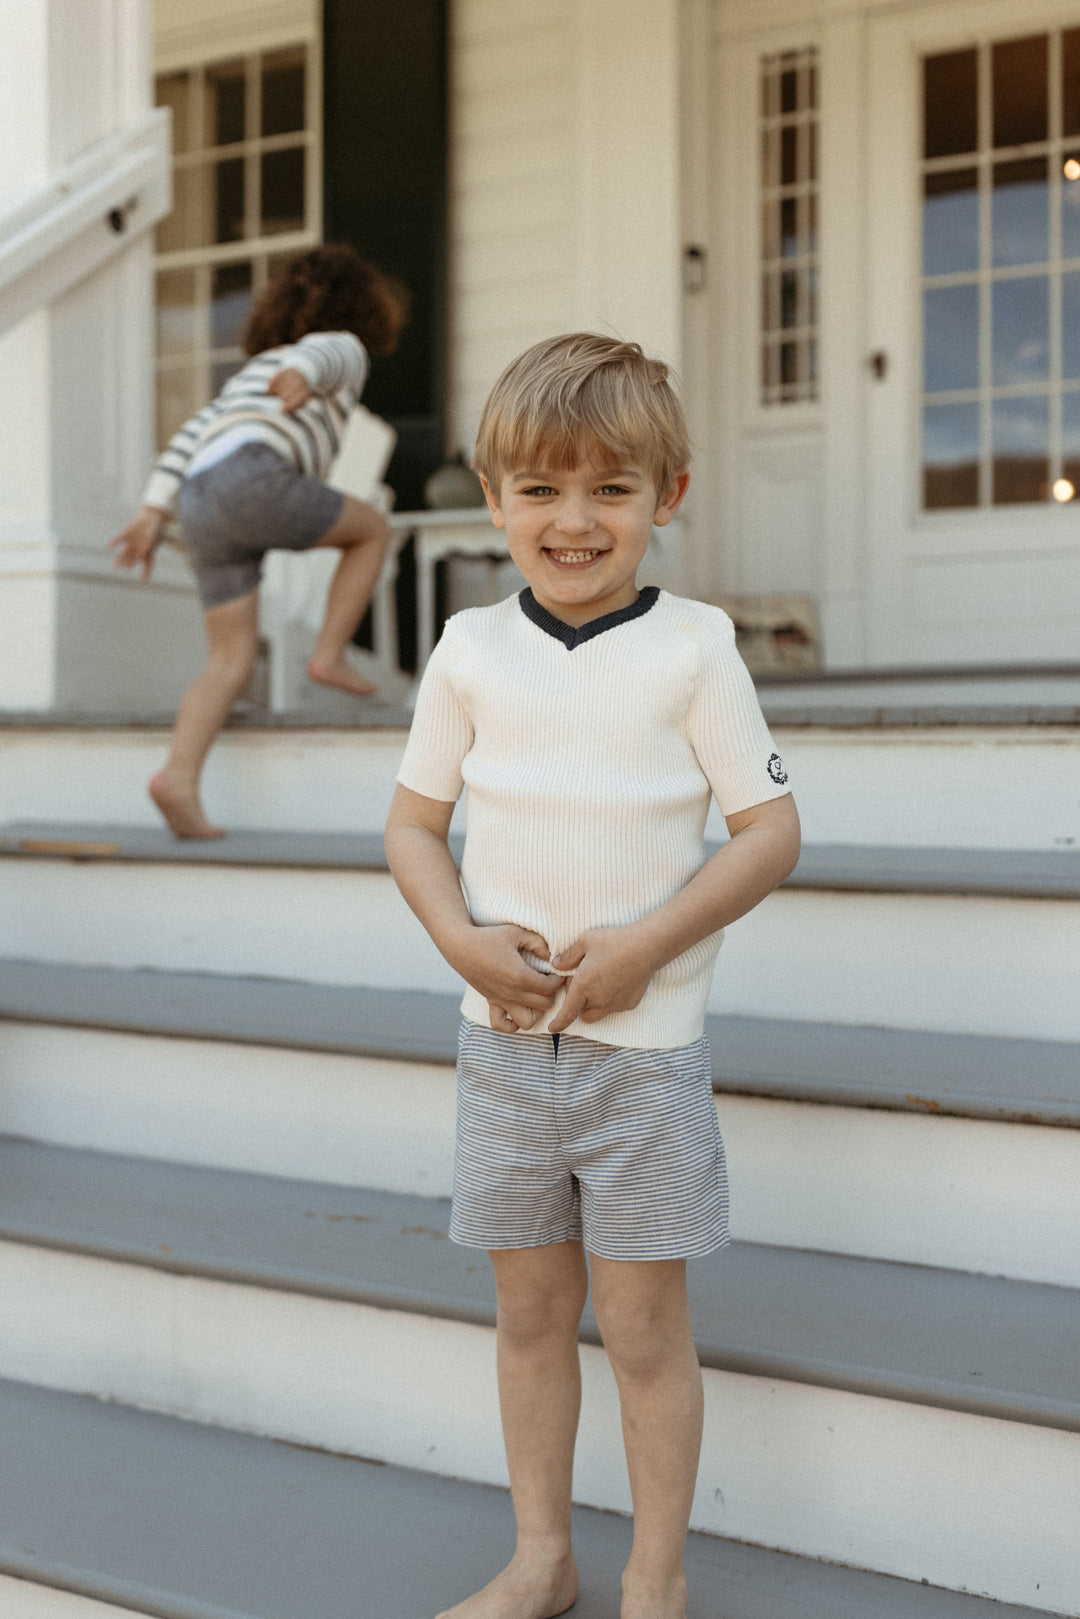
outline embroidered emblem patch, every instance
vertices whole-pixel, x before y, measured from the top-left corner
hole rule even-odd
[[[771,779],[778,785],[786,784],[789,779],[782,760],[779,754],[774,753],[770,758],[767,765],[767,769]]]

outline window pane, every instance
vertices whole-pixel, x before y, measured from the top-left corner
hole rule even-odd
[[[214,241],[220,243],[242,240],[244,235],[245,187],[244,160],[240,158],[222,160],[214,165],[216,206]]]
[[[225,145],[241,141],[245,138],[245,115],[246,93],[245,68],[242,60],[212,66],[206,70],[205,91],[205,144],[209,146]]]
[[[791,67],[784,70],[780,75],[780,109],[782,113],[788,113],[795,112],[798,107],[798,75],[795,68]]]
[[[1069,379],[1080,379],[1080,273],[1073,272],[1062,276],[1062,375]]]
[[[1045,140],[1048,134],[1048,36],[1038,35],[995,44],[992,51],[993,103],[993,137],[995,148]]]
[[[780,324],[783,329],[792,328],[803,323],[799,320],[798,303],[798,272],[790,271],[782,274],[780,280]]]
[[[271,234],[302,230],[304,226],[305,203],[304,148],[293,148],[283,151],[263,154],[261,158],[262,192],[262,234]]]
[[[979,250],[979,211],[976,169],[964,169],[932,174],[925,176],[925,197],[923,215],[923,242],[924,274],[931,275],[977,269]]]
[[[301,131],[305,128],[305,80],[303,52],[288,51],[264,56],[262,70],[262,106],[261,131],[264,137]]]
[[[1066,30],[1062,36],[1063,96],[1063,126],[1062,133],[1067,136],[1080,134],[1080,29]]]
[[[1065,258],[1080,257],[1080,152],[1071,152],[1063,159],[1063,176],[1061,184],[1061,203],[1062,251]]]
[[[239,359],[214,363],[211,367],[211,392],[214,397],[220,393],[226,382],[240,370],[244,362]]]
[[[957,287],[927,290],[924,294],[924,392],[935,392],[972,388],[978,386],[978,288],[974,284]]]
[[[924,62],[924,157],[933,158],[975,151],[977,144],[977,57],[974,49],[926,58]]]
[[[781,254],[785,257],[792,257],[800,252],[798,226],[798,203],[796,198],[783,198],[780,203]]]
[[[993,407],[993,500],[995,504],[1011,504],[1047,500],[1049,493],[1049,401],[1044,397],[995,400]]]
[[[997,385],[1044,380],[1049,374],[1048,280],[1044,277],[1024,277],[995,283],[992,290],[993,348],[993,383]]]
[[[161,368],[158,373],[156,394],[157,416],[157,439],[159,447],[163,447],[184,422],[205,403],[199,387],[199,373],[191,366]]]
[[[927,510],[977,506],[979,491],[979,429],[978,406],[974,404],[925,406],[923,420],[923,503]]]
[[[171,212],[156,228],[156,249],[160,254],[205,244],[201,206],[203,172],[201,167],[177,167],[173,174],[173,203]]]
[[[995,165],[993,173],[993,265],[1007,266],[1047,261],[1049,254],[1049,200],[1047,159],[1037,158]]]
[[[160,76],[156,82],[156,105],[167,106],[172,110],[172,148],[174,153],[183,153],[189,151],[190,133],[190,107],[191,75],[187,72]]]
[[[1063,457],[1062,468],[1063,474],[1073,486],[1075,490],[1080,491],[1080,393],[1066,393],[1062,399],[1062,445]]]
[[[780,181],[782,185],[792,185],[800,179],[798,161],[798,126],[788,125],[781,128],[781,150]]]
[[[252,268],[250,262],[215,266],[212,272],[211,297],[211,348],[218,349],[234,347],[241,344],[243,327],[251,302]]]
[[[195,276],[192,270],[177,270],[158,274],[156,285],[156,348],[159,359],[189,352],[195,345]]]

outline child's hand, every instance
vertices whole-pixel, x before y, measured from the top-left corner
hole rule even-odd
[[[152,570],[154,552],[161,539],[167,513],[159,508],[144,504],[136,516],[123,531],[109,542],[109,548],[116,551],[114,566],[123,568],[140,567],[143,582],[149,580]]]
[[[294,413],[310,398],[311,388],[306,378],[297,368],[287,367],[278,371],[270,380],[267,386],[267,392],[279,398],[286,413]]]
[[[557,1015],[548,1026],[551,1033],[561,1032],[578,1018],[587,1023],[595,1022],[613,1012],[629,1010],[637,1006],[643,997],[658,965],[646,949],[638,931],[631,926],[588,929],[568,948],[552,959],[553,969],[566,975],[566,997]]]
[[[511,1033],[532,1027],[550,1009],[563,979],[539,972],[522,959],[522,951],[547,960],[550,948],[540,935],[510,924],[492,926],[470,926],[453,953],[452,966],[488,1001],[491,1026],[500,1032]]]

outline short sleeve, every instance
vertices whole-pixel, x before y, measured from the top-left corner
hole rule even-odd
[[[687,736],[723,815],[727,816],[790,792],[788,773],[764,719],[753,683],[735,645],[734,627],[729,620],[721,620],[716,631],[700,642],[700,662],[687,718]]]
[[[410,733],[397,779],[400,784],[424,796],[441,801],[457,801],[463,787],[462,762],[472,746],[474,734],[473,724],[455,688],[453,671],[460,652],[452,626],[448,625],[434,651],[422,678]]]

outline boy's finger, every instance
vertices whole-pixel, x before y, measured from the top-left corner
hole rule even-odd
[[[583,941],[577,940],[564,950],[560,951],[557,956],[551,958],[551,964],[558,972],[569,972],[574,970],[580,965],[586,954],[586,947]]]
[[[571,985],[561,1008],[548,1026],[550,1033],[561,1032],[580,1016],[585,1011],[586,999],[584,992]]]
[[[544,960],[548,960],[550,955],[549,947],[543,937],[538,934],[522,930],[517,943],[517,950],[526,951]]]

